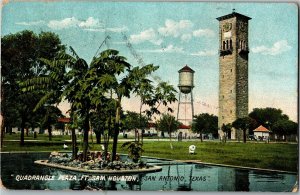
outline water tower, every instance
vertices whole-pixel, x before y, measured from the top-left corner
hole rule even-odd
[[[194,114],[193,97],[192,90],[194,87],[194,75],[195,71],[190,68],[190,67],[186,65],[181,69],[178,71],[179,75],[179,86],[178,84],[179,90],[178,106],[177,113],[177,120],[180,121],[184,121],[184,125],[188,125],[188,121],[192,122],[192,121]],[[179,118],[180,109],[183,105],[184,107],[184,115],[180,115],[181,118]],[[192,113],[189,113],[192,115],[187,115],[187,106],[190,106],[191,108]],[[184,98],[182,101],[182,96],[184,96]],[[188,98],[189,94],[191,96]]]

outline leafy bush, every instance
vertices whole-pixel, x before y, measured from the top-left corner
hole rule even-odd
[[[138,142],[126,142],[120,147],[124,148],[127,147],[128,153],[129,158],[133,160],[132,161],[135,163],[138,163],[141,157],[141,153],[145,151],[142,148],[142,144]]]

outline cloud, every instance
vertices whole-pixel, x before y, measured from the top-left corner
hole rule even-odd
[[[165,48],[162,48],[163,52],[170,53],[183,53],[184,52],[182,47],[176,47],[171,44],[169,45]]]
[[[158,31],[161,35],[168,36],[178,37],[184,34],[186,34],[191,31],[192,28],[194,24],[189,20],[181,20],[177,22],[173,20],[169,19],[168,18],[165,22],[165,26],[163,27],[158,28]]]
[[[124,32],[129,30],[128,27],[124,26],[122,27],[108,28],[106,28],[107,31],[114,32]]]
[[[82,28],[102,28],[103,26],[103,24],[97,19],[92,18],[94,17],[89,17],[86,21],[82,21],[78,23],[78,26]]]
[[[80,21],[75,18],[76,17],[72,17],[70,18],[66,18],[62,20],[53,20],[49,21],[49,22],[47,26],[52,29],[56,29],[57,30],[66,28],[75,27],[79,25]]]
[[[97,32],[105,32],[105,29],[103,28],[96,29],[94,28],[84,28],[86,29],[82,29],[86,31]]]
[[[97,32],[114,32],[118,33],[119,32],[123,32],[128,31],[128,28],[124,26],[123,27],[109,28],[88,28],[82,29],[86,31]]]
[[[139,50],[143,52],[156,53],[184,53],[184,51],[182,47],[177,47],[171,44],[166,47],[158,49],[150,50]]]
[[[157,34],[153,28],[149,28],[151,29],[148,29],[139,33],[140,34],[134,34],[130,36],[130,42],[133,43],[140,43],[146,41],[148,41],[156,45],[160,45],[162,43],[162,39],[159,39],[157,35]]]
[[[277,55],[290,50],[293,48],[288,44],[287,40],[281,40],[276,42],[275,42],[272,47],[267,47],[263,45],[252,48],[252,52],[255,53],[260,53],[264,55]]]
[[[215,34],[213,30],[209,29],[201,29],[195,30],[193,29],[194,25],[190,20],[183,20],[175,21],[171,19],[166,19],[164,26],[159,27],[156,29],[150,28],[141,32],[138,34],[134,34],[130,36],[130,41],[133,43],[141,43],[147,41],[148,41],[156,45],[160,45],[163,41],[163,37],[167,37],[180,38],[182,42],[187,42],[191,40],[193,36],[196,37],[200,37],[204,36],[209,37],[213,37]]]
[[[189,41],[192,37],[192,35],[190,34],[184,34],[181,36],[181,40],[184,41]]]
[[[97,32],[103,32],[107,31],[112,32],[121,32],[128,31],[128,29],[126,26],[118,27],[105,27],[105,25],[98,19],[91,17],[90,17],[85,20],[78,20],[77,18],[73,17],[69,18],[67,18],[60,20],[51,20],[47,25],[49,28],[57,30],[65,29],[69,28],[73,28],[75,27],[80,28],[86,31]]]
[[[45,24],[45,21],[39,20],[39,21],[25,22],[16,22],[15,24],[19,25],[30,26],[35,26]]]
[[[200,51],[195,53],[191,53],[192,56],[213,56],[217,54],[217,51],[213,50],[203,50],[205,51]]]
[[[215,32],[213,30],[209,29],[199,29],[194,31],[193,32],[193,36],[196,37],[211,37],[215,36]]]

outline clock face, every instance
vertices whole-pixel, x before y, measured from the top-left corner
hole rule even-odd
[[[226,32],[230,31],[232,28],[232,24],[227,22],[227,24],[226,22],[223,26],[223,31]]]

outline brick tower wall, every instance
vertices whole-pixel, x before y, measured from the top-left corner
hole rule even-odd
[[[220,55],[219,58],[219,112],[218,125],[220,131],[223,124],[231,123],[238,118],[246,117],[248,114],[248,20],[243,18],[236,17],[232,17],[220,21],[219,24]],[[230,40],[230,38],[232,42],[231,47],[232,45],[231,53],[223,54],[221,56],[221,52],[223,49],[223,41]],[[231,23],[231,37],[224,37],[223,26],[227,23]],[[233,129],[231,135],[231,139],[236,139],[240,133]],[[223,136],[223,132],[219,131],[220,136]],[[240,25],[245,25],[242,31]]]

